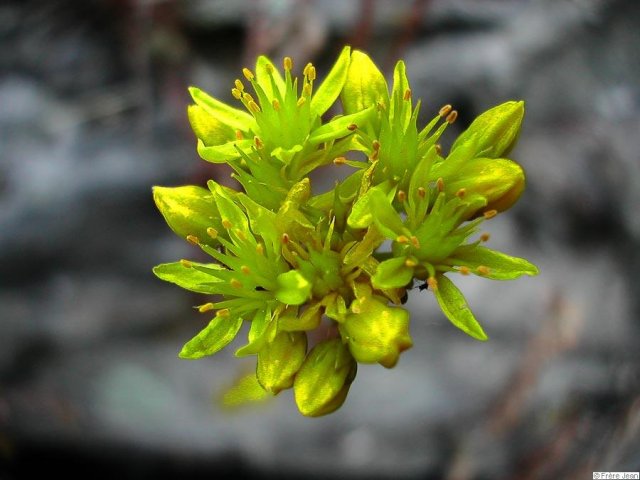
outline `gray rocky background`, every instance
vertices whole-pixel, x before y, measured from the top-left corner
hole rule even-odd
[[[591,471],[638,471],[640,467],[640,290],[636,272],[640,271],[640,4],[637,0],[227,1],[93,0],[5,1],[0,4],[0,478],[23,478],[36,470],[124,478],[173,477],[333,478],[566,479],[591,478]],[[484,109],[511,98],[527,101],[525,126],[515,156],[528,172],[528,188],[518,206],[489,225],[492,246],[529,259],[541,267],[541,276],[504,283],[465,277],[460,285],[492,340],[477,344],[447,323],[429,292],[411,295],[413,347],[393,371],[372,365],[361,368],[344,408],[329,417],[308,420],[297,414],[290,392],[267,404],[231,412],[220,407],[219,393],[253,365],[233,358],[232,350],[196,363],[177,359],[177,351],[205,323],[191,308],[201,299],[152,277],[151,266],[195,254],[191,247],[171,234],[152,204],[150,185],[202,184],[209,178],[225,179],[228,172],[198,159],[186,119],[186,86],[193,83],[227,100],[233,78],[259,53],[294,56],[300,65],[312,59],[323,73],[345,42],[367,50],[389,73],[396,58],[406,58],[415,97],[423,98],[425,119],[450,102],[460,111],[459,129]]]

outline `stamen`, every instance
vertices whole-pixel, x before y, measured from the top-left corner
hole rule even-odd
[[[263,148],[264,146],[264,145],[261,139],[257,136],[255,136],[254,139],[254,143],[255,147],[259,150]]]
[[[316,78],[316,71],[315,66],[311,65],[311,68],[309,69],[307,77],[308,77],[309,81],[314,81]]]
[[[244,88],[245,88],[241,80],[237,79],[236,79],[234,83],[237,90],[241,91],[239,92],[244,92]]]
[[[479,265],[476,270],[478,274],[487,276],[490,272],[490,271],[489,267],[483,265]]]
[[[236,140],[238,140],[239,141],[244,139],[244,135],[243,134],[240,130],[236,130],[235,134]]]
[[[342,157],[336,157],[333,161],[334,164],[337,165],[342,165],[346,163],[346,158],[341,156]]]
[[[243,68],[242,72],[246,79],[250,81],[253,81],[254,79],[255,78],[253,73],[247,68]]]
[[[440,144],[435,144],[434,147],[437,154],[437,155],[441,155],[442,153],[442,148]]]
[[[424,199],[426,196],[426,189],[423,187],[418,187],[417,192],[417,193],[419,197]]]
[[[441,177],[439,177],[436,182],[436,186],[439,192],[443,192],[445,187],[443,178]]]
[[[374,140],[372,143],[372,147],[374,151],[378,151],[379,150],[381,145],[379,141],[378,140]]]
[[[283,66],[286,72],[287,71],[291,71],[293,67],[293,62],[291,58],[291,57],[286,56],[288,57],[284,57],[283,62]]]
[[[253,101],[250,101],[248,105],[249,109],[254,113],[257,113],[261,111],[259,106]]]
[[[241,242],[242,241],[246,241],[246,235],[243,231],[239,229],[235,229],[234,232]]]
[[[404,190],[399,190],[397,193],[397,197],[398,201],[402,203],[406,201],[406,192],[402,191]]]
[[[299,108],[300,107],[306,102],[306,96],[305,98],[304,96],[299,98],[296,104]]]
[[[265,69],[266,71],[269,75],[273,74],[274,70],[274,67],[270,64],[269,63],[265,65]]]
[[[200,243],[200,242],[197,236],[193,235],[187,235],[186,240],[194,245],[199,245]]]
[[[312,88],[310,84],[305,84],[302,91],[303,95],[304,96],[308,97],[311,96],[312,90]]]
[[[243,288],[243,284],[238,280],[234,278],[233,277],[230,281],[230,285],[234,288],[239,289]]]
[[[432,291],[436,291],[438,288],[438,283],[435,277],[430,277],[427,279],[427,283],[429,287]]]
[[[414,247],[418,249],[420,248],[420,244],[418,239],[415,235],[410,238],[411,242],[411,243]]]
[[[482,233],[480,237],[480,241],[484,242],[488,242],[490,238],[490,234],[488,233]]]
[[[248,92],[243,92],[242,95],[243,100],[248,103],[250,102],[254,102],[254,99],[251,94],[247,93]]]
[[[404,235],[399,235],[401,236],[396,237],[395,241],[398,243],[402,244],[406,244],[409,243],[409,238]]]
[[[199,306],[198,309],[198,310],[200,313],[204,313],[208,311],[213,310],[215,307],[213,303],[210,302]]]
[[[374,150],[370,156],[369,158],[373,161],[377,160],[379,155],[379,150]],[[383,168],[383,173],[386,173],[386,170],[385,172]],[[387,168],[385,167],[384,167],[385,169]]]
[[[449,124],[450,124],[454,123],[457,118],[458,114],[459,113],[455,110],[453,110],[447,115],[446,120]]]
[[[452,106],[449,104],[445,105],[439,110],[439,115],[444,118],[452,111]]]
[[[224,318],[229,317],[230,313],[230,311],[228,308],[224,308],[219,310],[216,312],[216,317],[222,317]]]
[[[490,219],[496,216],[498,212],[494,209],[490,210],[488,210],[483,213],[484,218],[486,219]]]
[[[459,198],[462,199],[466,194],[466,189],[464,188],[460,188],[456,193],[455,195]]]
[[[384,103],[379,101],[378,103],[377,101],[377,107],[378,111],[385,111],[386,109],[386,107]]]
[[[185,268],[192,268],[192,262],[188,260],[184,259],[181,259],[180,261],[181,265]]]
[[[281,237],[281,242],[286,245],[287,244],[289,243],[290,239],[288,234],[287,233],[283,233]]]
[[[218,235],[218,231],[214,228],[212,227],[210,227],[206,229],[207,233],[212,239],[216,239]]]
[[[256,246],[256,253],[257,253],[262,256],[263,254],[264,256],[264,248],[263,244],[259,243]]]
[[[403,99],[406,101],[408,101],[410,100],[412,96],[412,92],[411,89],[406,89],[404,93]]]
[[[231,92],[233,97],[239,100],[242,98],[242,92],[236,88],[232,88]]]
[[[272,104],[273,107],[275,111],[280,111],[281,107],[279,101],[277,99],[273,99]]]
[[[356,124],[353,123],[349,125],[348,124],[347,129],[351,131],[355,131],[358,127]]]
[[[242,265],[240,268],[241,272],[246,275],[250,275],[251,273],[251,271],[249,267],[245,265]]]
[[[225,229],[229,229],[232,228],[233,225],[232,222],[227,219],[223,219],[221,223]]]
[[[458,270],[460,274],[461,274],[466,276],[470,274],[470,270],[469,267],[465,266],[460,266]]]
[[[419,264],[414,259],[408,258],[405,261],[405,266],[409,268],[412,268],[417,266]]]

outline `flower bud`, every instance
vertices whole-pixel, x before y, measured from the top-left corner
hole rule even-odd
[[[196,237],[199,242],[211,246],[217,246],[219,242],[207,233],[208,229],[222,230],[219,212],[211,192],[200,187],[195,186],[165,187],[154,186],[152,191],[155,203],[171,229],[182,238]]]
[[[351,53],[351,60],[346,81],[341,94],[341,98],[345,114],[352,114],[364,110],[369,107],[377,105],[380,102],[387,104],[389,96],[387,84],[384,76],[368,55],[360,51],[356,50]]]
[[[483,211],[490,210],[504,211],[511,207],[519,198],[525,188],[525,176],[522,167],[513,161],[506,159],[478,158],[465,163],[451,178],[444,178],[445,191],[448,196],[452,196],[464,188],[465,195],[478,194],[486,198],[488,203],[482,209]],[[477,212],[468,212],[469,216]]]
[[[258,357],[256,375],[259,382],[264,389],[274,394],[278,394],[281,390],[289,388],[293,385],[295,375],[304,361],[307,347],[307,338],[305,332],[279,332],[272,341],[265,344],[258,353]]]
[[[340,330],[343,337],[348,343],[352,355],[360,363],[379,363],[388,369],[395,366],[399,358],[400,353],[412,346],[412,340],[409,334],[409,313],[403,308],[387,306],[387,302],[376,296],[365,296],[352,301],[351,312],[340,326]]]
[[[476,118],[471,124],[457,139],[451,148],[451,152],[473,138],[477,143],[475,153],[480,156],[491,158],[499,158],[508,154],[514,147],[518,138],[524,114],[524,101],[509,101],[488,110]]]
[[[319,343],[310,351],[295,378],[294,385],[294,393],[296,404],[303,415],[313,417],[321,416],[332,412],[341,406],[346,398],[350,385],[354,379],[357,371],[357,364],[340,338],[336,338]]]

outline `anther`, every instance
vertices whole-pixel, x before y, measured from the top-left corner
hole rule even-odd
[[[181,259],[180,261],[181,265],[185,268],[192,268],[192,262],[189,262],[191,261],[185,259]]]
[[[245,265],[242,265],[240,268],[241,272],[246,275],[250,275],[251,273],[251,271],[249,267]]]
[[[200,242],[197,236],[193,235],[187,235],[186,240],[194,245],[199,245],[200,243]]]
[[[243,92],[245,87],[241,81],[242,80],[236,79],[234,83],[237,90],[238,90],[241,92]]]
[[[297,106],[300,107],[306,102],[306,97],[302,96],[303,97],[300,97],[296,103]]]
[[[254,113],[256,113],[260,112],[260,108],[255,101],[250,101],[248,104],[249,109]]]
[[[437,155],[441,155],[442,153],[442,148],[440,144],[435,144],[434,147],[437,154]]]
[[[408,258],[405,261],[405,266],[409,268],[412,268],[417,266],[418,264],[415,260]]]
[[[227,219],[223,219],[221,223],[225,229],[229,229],[233,226],[232,222]]]
[[[462,199],[466,194],[466,189],[464,188],[460,188],[456,193],[455,195],[459,198]]]
[[[452,111],[452,106],[449,104],[445,105],[439,110],[439,115],[444,118],[445,117]]]
[[[291,57],[286,56],[288,57],[284,57],[283,62],[283,66],[286,71],[291,71],[293,67],[293,62],[291,58]]]
[[[210,227],[206,229],[207,233],[212,239],[216,239],[218,235],[218,231],[214,228],[212,227]]]
[[[400,189],[397,193],[397,200],[402,203],[406,201],[406,195],[405,191],[401,190]]]
[[[215,308],[213,303],[210,302],[199,306],[198,309],[198,310],[200,313],[204,313],[208,311],[212,310]]]
[[[411,243],[414,247],[418,249],[420,248],[420,244],[418,239],[416,236],[412,236],[410,239]]]
[[[403,99],[406,101],[410,100],[412,95],[412,93],[410,89],[406,89],[404,93]]]
[[[239,89],[235,88],[232,88],[231,92],[233,97],[239,100],[240,99],[242,98],[242,93]]]
[[[469,267],[465,266],[460,266],[458,270],[461,274],[466,276],[470,274],[470,270]]]
[[[457,118],[458,114],[459,113],[455,110],[453,110],[447,115],[446,120],[449,124],[450,124],[454,123]]]
[[[224,308],[219,310],[216,312],[216,317],[227,317],[230,315],[230,311],[228,308]]]
[[[242,73],[243,71],[243,74],[247,80],[252,81],[254,80],[254,74],[247,68],[243,68]]]
[[[280,111],[281,107],[279,101],[277,99],[273,99],[272,104],[274,110],[276,111]]]
[[[237,130],[235,132],[236,141],[237,140],[239,141],[244,139],[244,136],[242,132],[243,131]]]
[[[253,102],[254,100],[251,94],[246,92],[243,92],[242,94],[242,98],[245,102],[250,103],[248,102]]]
[[[254,139],[254,143],[255,147],[259,150],[263,148],[264,146],[264,145],[261,139],[257,136],[255,136]]]
[[[378,140],[374,140],[372,143],[372,147],[374,151],[379,151],[380,147],[381,146],[379,141]]]
[[[482,233],[480,237],[480,240],[483,242],[488,242],[490,238],[490,234],[488,233]]]
[[[369,158],[373,161],[377,160],[379,155],[379,150],[374,150],[370,156]]]
[[[234,288],[239,289],[243,288],[243,284],[238,280],[234,278],[233,277],[230,281],[230,285]]]
[[[314,81],[316,78],[316,70],[314,66],[312,64],[309,70],[307,76],[309,80],[310,81]]]
[[[477,273],[481,275],[487,275],[491,272],[490,271],[489,267],[482,265],[481,265],[476,268]]]
[[[334,164],[337,165],[342,165],[346,163],[346,158],[342,156],[340,157],[336,157],[333,161]]]
[[[405,244],[409,243],[409,238],[404,235],[399,235],[395,240],[396,242],[401,244]]]
[[[436,291],[438,288],[438,283],[435,277],[430,277],[427,279],[427,283],[429,287],[432,291]]]
[[[424,199],[426,196],[426,189],[423,187],[418,187],[417,192],[417,193],[419,197]]]
[[[290,239],[288,234],[287,233],[283,233],[281,237],[281,242],[286,245],[287,244],[289,243]]]
[[[488,210],[483,213],[484,218],[486,219],[490,219],[496,216],[498,212],[494,209],[490,210]]]
[[[307,97],[311,96],[312,90],[312,88],[310,84],[305,84],[302,91],[303,95]]]
[[[443,178],[441,177],[439,177],[436,182],[436,185],[439,192],[443,192],[445,187]]]
[[[259,243],[256,246],[256,253],[257,253],[262,256],[263,254],[264,256],[264,248],[263,244]]]
[[[377,107],[378,111],[385,111],[386,109],[386,105],[382,102],[378,101],[377,103]]]
[[[358,127],[356,124],[353,123],[349,125],[348,124],[347,129],[351,131],[355,131]]]

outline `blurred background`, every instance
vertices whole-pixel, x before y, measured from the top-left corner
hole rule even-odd
[[[591,471],[638,471],[640,467],[640,285],[636,274],[640,269],[640,3],[636,0],[233,0],[5,0],[0,3],[0,478],[22,478],[39,470],[127,478],[159,476],[289,478],[566,479],[591,478]],[[486,225],[493,247],[531,260],[541,268],[541,276],[504,283],[462,277],[459,285],[492,340],[478,343],[448,324],[429,291],[411,295],[413,349],[404,353],[396,369],[362,366],[343,409],[328,417],[308,420],[297,413],[290,391],[268,403],[232,411],[221,408],[219,398],[224,389],[253,368],[253,360],[234,359],[233,346],[215,357],[193,362],[176,358],[180,349],[208,320],[191,309],[202,299],[153,277],[154,264],[197,256],[194,248],[173,235],[152,203],[151,185],[204,184],[209,177],[227,182],[229,170],[199,160],[186,117],[187,85],[195,85],[228,102],[233,80],[263,52],[279,63],[283,55],[293,56],[298,67],[313,60],[322,79],[344,43],[366,50],[389,75],[397,58],[405,58],[415,98],[423,98],[423,122],[449,102],[461,113],[444,144],[486,108],[510,99],[525,99],[528,110],[520,142],[513,155],[528,171],[528,188],[517,207]]]

